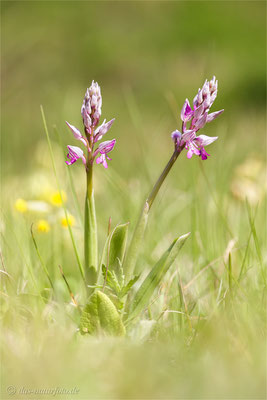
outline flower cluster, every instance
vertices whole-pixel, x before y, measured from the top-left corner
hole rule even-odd
[[[81,113],[83,121],[85,136],[75,127],[66,121],[66,123],[74,135],[75,139],[80,140],[87,149],[88,157],[87,161],[82,148],[75,146],[68,146],[67,164],[72,165],[80,158],[86,167],[88,163],[93,163],[95,158],[97,164],[102,164],[106,168],[108,167],[107,160],[112,160],[106,155],[111,151],[112,151],[116,142],[115,139],[107,141],[101,143],[98,148],[94,151],[95,144],[102,139],[102,138],[108,131],[112,125],[115,119],[106,122],[106,120],[97,128],[101,114],[102,100],[101,91],[98,83],[93,81],[90,87],[86,92],[81,109]]]
[[[185,148],[188,150],[187,157],[191,158],[193,154],[201,156],[202,160],[206,160],[209,155],[206,151],[204,147],[215,141],[219,137],[211,137],[204,135],[197,136],[196,133],[208,123],[212,121],[220,115],[224,110],[217,111],[209,114],[209,111],[217,95],[218,82],[215,77],[210,81],[206,80],[202,88],[198,90],[198,92],[193,101],[193,108],[191,108],[188,98],[186,99],[181,111],[182,128],[182,132],[177,130],[172,133],[172,138],[174,141],[176,147]],[[190,122],[189,128],[187,130],[187,124]]]

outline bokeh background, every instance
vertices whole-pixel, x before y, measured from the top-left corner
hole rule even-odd
[[[207,262],[223,254],[230,240],[236,237],[241,247],[247,241],[249,230],[245,199],[249,200],[251,207],[258,208],[256,223],[260,248],[264,243],[264,198],[266,191],[265,159],[266,41],[266,3],[262,1],[32,1],[1,1],[2,106],[1,141],[2,198],[4,213],[2,225],[5,249],[4,254],[9,271],[16,275],[22,261],[12,234],[28,239],[20,245],[30,250],[29,259],[36,259],[28,229],[32,220],[19,220],[20,215],[13,210],[16,199],[40,200],[42,189],[48,185],[56,187],[39,106],[44,107],[62,187],[67,194],[69,211],[79,220],[70,189],[64,150],[67,144],[77,144],[65,124],[65,119],[78,128],[82,127],[80,109],[85,91],[93,79],[101,85],[103,100],[102,117],[108,119],[117,118],[106,139],[117,138],[109,169],[95,167],[96,204],[99,220],[100,244],[104,242],[109,216],[116,223],[131,221],[131,232],[143,200],[172,153],[171,132],[180,127],[180,110],[186,97],[191,101],[206,79],[215,75],[219,81],[218,97],[211,111],[224,108],[225,112],[202,133],[220,138],[208,150],[211,159],[202,164],[197,157],[189,160],[182,154],[163,187],[154,205],[148,228],[145,251],[141,258],[147,267],[152,264],[175,236],[192,231],[191,241],[185,246],[185,258],[191,265],[192,276]],[[204,338],[192,357],[174,342],[169,347],[121,348],[109,342],[103,356],[92,356],[88,365],[85,359],[78,363],[84,352],[101,355],[101,342],[84,343],[78,350],[73,344],[68,355],[65,351],[70,336],[50,343],[51,333],[43,342],[50,348],[42,362],[50,382],[63,382],[60,359],[75,366],[75,373],[66,372],[65,380],[86,388],[91,385],[93,396],[120,398],[143,396],[147,398],[172,398],[176,396],[194,398],[257,398],[264,398],[264,374],[261,365],[262,347],[257,347],[252,332],[249,340],[251,353],[247,354],[241,345],[236,345],[240,359],[235,359],[235,352],[224,355],[230,343],[218,334],[225,329],[222,322],[208,331],[209,347],[206,353],[208,340]],[[79,290],[79,279],[73,272],[75,259],[67,236],[55,230],[51,239],[38,238],[41,251],[57,277],[57,263],[62,264],[75,290]],[[42,381],[40,361],[26,351],[27,345],[12,337],[11,343],[23,355],[12,354],[6,371],[11,374],[13,364],[28,367],[20,377],[20,383],[33,381],[40,386]],[[85,179],[82,166],[77,162],[71,169],[79,201],[83,205]],[[82,230],[77,222],[75,229],[79,250],[82,254]],[[57,373],[53,376],[48,374],[51,358],[57,364]],[[31,338],[38,348],[41,332]],[[136,371],[139,389],[129,371]],[[106,363],[111,375],[101,369],[101,362]],[[186,360],[184,369],[179,365],[181,354]],[[249,382],[253,370],[255,379],[251,385],[242,382]],[[245,360],[249,359],[249,368],[244,367],[243,352]],[[129,372],[122,370],[125,362]],[[116,373],[125,378],[118,380]],[[53,345],[58,349],[54,355]],[[231,380],[237,370],[237,377]],[[118,361],[114,362],[113,353]]]

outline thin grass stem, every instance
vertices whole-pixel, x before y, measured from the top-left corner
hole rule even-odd
[[[83,267],[81,262],[79,256],[77,248],[73,234],[72,229],[69,223],[67,212],[63,199],[60,186],[58,177],[57,175],[55,163],[54,156],[49,134],[45,117],[44,112],[42,105],[40,107],[45,131],[48,143],[53,169],[55,177],[63,208],[68,228],[74,251],[79,269],[80,272],[83,280],[85,283],[85,276]]]

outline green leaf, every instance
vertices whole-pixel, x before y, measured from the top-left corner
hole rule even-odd
[[[191,233],[187,233],[179,238],[174,240],[171,245],[156,264],[146,278],[136,293],[131,308],[130,307],[128,322],[136,317],[149,303],[149,301],[155,289],[156,289],[175,260],[180,250],[188,237]]]
[[[100,291],[97,291],[90,296],[89,302],[84,308],[81,318],[80,323],[80,330],[82,334],[98,334],[103,333],[107,335],[116,336],[121,336],[125,335],[125,328],[122,322],[119,314],[115,306],[112,302],[107,295]]]
[[[120,298],[124,297],[129,291],[136,282],[139,279],[140,275],[138,275],[136,276],[128,282],[126,286],[123,287],[120,293]]]
[[[121,292],[121,286],[120,286],[115,273],[112,271],[106,269],[105,265],[102,265],[102,273],[104,281],[104,283],[112,289],[113,289],[116,295]]]
[[[125,224],[121,224],[116,226],[109,235],[104,246],[103,253],[100,266],[102,267],[103,264],[106,265],[109,270],[113,270],[117,273],[120,267],[119,262],[122,262],[125,252],[127,240],[129,222]]]

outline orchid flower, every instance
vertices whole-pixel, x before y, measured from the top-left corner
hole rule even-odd
[[[108,153],[113,150],[113,149],[115,145],[116,141],[114,138],[113,140],[107,141],[101,143],[98,148],[95,152],[94,156],[96,156],[99,152],[100,154],[100,156],[96,158],[96,163],[99,164],[103,164],[103,165],[106,169],[108,166],[106,159],[107,160],[112,160],[111,158],[107,156],[107,152]]]
[[[113,118],[113,119],[106,123],[104,119],[104,121],[101,126],[100,126],[95,130],[94,141],[95,142],[96,142],[102,139],[102,138],[108,131],[111,127],[113,123],[115,120],[115,118]]]
[[[194,112],[191,108],[188,99],[186,99],[181,111],[181,120],[186,123],[187,122],[191,120],[194,114]]]
[[[95,158],[96,152],[101,154],[96,160],[96,164],[102,163],[105,168],[107,168],[107,164],[106,159],[111,160],[106,154],[113,149],[116,141],[114,138],[112,141],[112,149],[102,152],[99,149],[107,148],[107,142],[102,143],[104,146],[99,145],[99,147],[94,153],[94,147],[95,143],[101,140],[111,127],[115,120],[114,118],[107,122],[105,121],[97,128],[101,115],[102,101],[101,91],[97,82],[92,81],[91,86],[86,91],[81,109],[81,113],[83,121],[85,137],[80,131],[80,130],[66,121],[67,126],[69,127],[73,134],[74,138],[81,141],[87,149],[88,156],[87,162],[84,163],[85,165],[92,164]],[[68,157],[70,161],[65,161],[69,166],[80,158],[84,161],[85,157],[82,150],[75,146],[68,146],[69,152]],[[82,154],[84,158],[80,156]]]
[[[196,133],[208,123],[212,122],[215,119],[224,111],[223,109],[209,114],[209,111],[217,95],[218,82],[215,77],[210,81],[205,81],[202,89],[199,89],[197,95],[194,97],[192,109],[188,99],[186,99],[181,111],[182,128],[182,132],[176,130],[171,135],[177,149],[181,149],[185,148],[188,150],[187,157],[191,158],[194,154],[200,156],[205,161],[209,155],[206,151],[204,147],[214,142],[219,137],[209,137],[205,135],[201,135],[197,136]],[[191,123],[188,130],[186,125],[189,121]]]
[[[69,151],[68,155],[67,153],[67,158],[70,160],[65,161],[67,165],[71,165],[77,161],[77,160],[81,158],[85,166],[86,164],[86,159],[83,152],[80,148],[76,146],[72,146],[68,145],[67,147]]]

